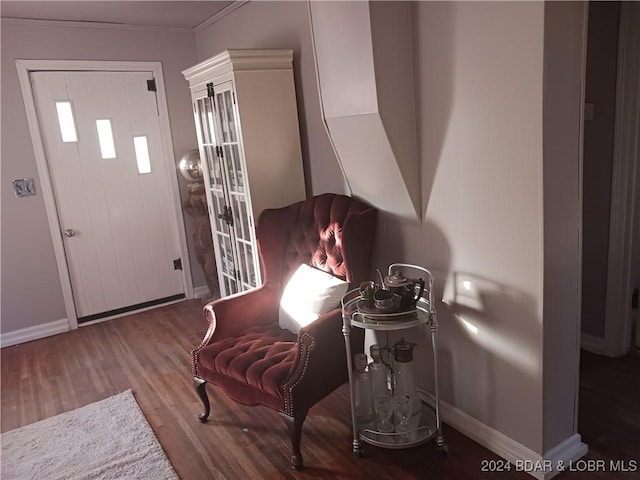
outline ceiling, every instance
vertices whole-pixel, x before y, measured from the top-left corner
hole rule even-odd
[[[234,2],[228,1],[124,1],[117,0],[101,1],[11,1],[1,0],[0,5],[0,17],[9,18],[67,21],[97,22],[149,26],[193,28],[200,24]]]

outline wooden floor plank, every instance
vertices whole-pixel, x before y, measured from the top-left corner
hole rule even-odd
[[[291,471],[289,460],[291,453],[285,424],[277,413],[261,407],[249,408],[236,404],[215,387],[208,386],[212,409],[209,421],[202,425],[196,418],[203,408],[192,386],[190,350],[200,342],[206,328],[199,301],[187,301],[81,328],[75,331],[3,349],[1,353],[1,432],[7,431],[102,399],[131,388],[141,408],[180,477],[185,480],[212,479],[426,479],[531,479],[527,473],[514,471],[498,474],[481,471],[481,461],[500,458],[446,425],[443,430],[451,453],[442,458],[432,442],[408,450],[389,450],[366,446],[366,457],[358,458],[351,455],[351,432],[348,390],[346,384],[310,410],[304,427],[302,447],[306,468],[300,472]],[[579,430],[590,449],[587,460],[637,461],[640,467],[640,357],[629,356],[618,359],[607,359],[586,353],[582,354]],[[563,473],[558,479],[575,480],[634,480],[640,477],[640,470],[636,473],[592,472]]]

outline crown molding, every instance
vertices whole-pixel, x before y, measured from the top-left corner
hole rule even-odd
[[[91,22],[30,19],[10,18],[1,18],[2,25],[9,25],[39,27],[76,28],[93,29],[122,30],[155,32],[170,33],[193,34],[195,30],[190,28],[176,27],[149,26],[145,25],[131,25],[115,23]]]
[[[193,32],[197,33],[207,28],[217,22],[221,20],[250,1],[251,0],[236,0],[215,14],[193,28]]]
[[[5,17],[1,18],[2,25],[11,25],[41,27],[76,28],[126,30],[170,33],[182,33],[193,34],[201,31],[221,20],[236,10],[248,3],[251,0],[236,0],[215,14],[194,27],[195,28],[181,27],[170,27],[139,25],[133,25],[114,23],[77,21],[11,18]]]

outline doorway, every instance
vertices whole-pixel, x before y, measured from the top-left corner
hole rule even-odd
[[[161,67],[157,62],[79,62],[25,61],[17,60],[17,64],[34,147],[70,328],[76,328],[78,324],[111,317],[130,311],[193,296],[181,209],[171,143]]]
[[[585,109],[583,181],[583,224],[582,347],[594,353],[612,356],[625,355],[632,346],[632,328],[637,312],[633,306],[633,290],[638,287],[640,213],[638,179],[638,113],[640,109],[640,60],[639,37],[640,9],[631,2],[590,2]]]

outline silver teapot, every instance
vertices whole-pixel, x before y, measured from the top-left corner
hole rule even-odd
[[[415,279],[406,277],[402,272],[398,271],[388,276],[383,277],[382,273],[378,270],[379,275],[384,289],[389,291],[399,296],[400,297],[399,306],[402,309],[414,308],[418,301],[423,295],[425,287],[425,281],[421,278]]]

